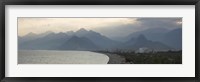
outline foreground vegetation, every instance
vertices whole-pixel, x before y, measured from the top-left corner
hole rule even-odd
[[[112,58],[112,54],[115,55],[117,55],[125,59],[125,61],[119,63],[119,61],[118,63],[114,63],[110,61],[109,64],[182,64],[182,51],[162,51],[156,52],[140,53],[135,53],[135,51],[125,51],[117,50],[113,51],[103,50],[105,51],[101,50],[103,51],[95,51],[95,52],[107,54],[110,58],[110,60],[114,61],[112,60],[118,61],[116,60]]]

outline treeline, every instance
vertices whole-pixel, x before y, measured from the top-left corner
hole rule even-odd
[[[102,50],[100,51],[94,51],[97,52],[107,54],[115,54],[125,58],[125,63],[123,64],[182,64],[182,50],[176,51],[168,50],[170,51],[154,51],[146,53],[138,53],[134,51],[130,51],[118,50],[111,51],[107,50]]]

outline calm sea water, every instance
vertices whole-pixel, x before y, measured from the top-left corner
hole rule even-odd
[[[92,52],[88,51],[61,51],[45,50],[19,50],[18,53],[18,64],[107,64],[109,60],[109,57],[106,55],[99,53]]]

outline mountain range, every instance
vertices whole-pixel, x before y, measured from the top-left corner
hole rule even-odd
[[[136,50],[143,47],[155,50],[172,50],[176,49],[177,50],[181,50],[182,48],[182,29],[180,28],[172,30],[160,29],[156,28],[152,29],[148,29],[143,31],[135,32],[125,37],[121,38],[123,41],[118,40],[114,40],[103,35],[97,32],[91,30],[87,30],[83,28],[82,28],[77,31],[76,32],[72,31],[56,33],[50,31],[40,34],[30,33],[24,36],[18,36],[18,47],[19,49],[28,50],[100,50],[127,49],[132,49]]]

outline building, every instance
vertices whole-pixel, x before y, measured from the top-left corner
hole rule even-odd
[[[153,50],[146,47],[143,47],[139,48],[137,51],[136,49],[136,53],[146,53],[153,52]]]

